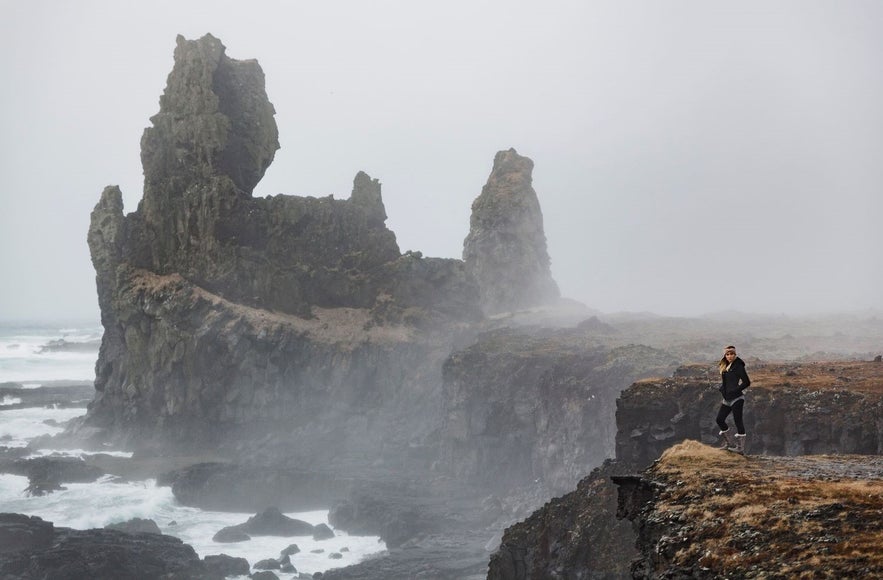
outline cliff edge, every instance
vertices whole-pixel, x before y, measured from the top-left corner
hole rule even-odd
[[[647,559],[656,548],[643,539],[640,552],[635,546],[635,536],[615,519],[617,492],[611,477],[617,476],[621,485],[637,479],[632,475],[646,469],[672,447],[689,440],[716,444],[718,430],[713,421],[720,401],[716,366],[688,365],[678,368],[670,377],[639,380],[623,391],[616,402],[616,458],[591,472],[573,491],[552,500],[528,518],[506,529],[499,549],[491,557],[488,577],[495,580],[525,580],[529,578],[630,578],[630,561],[639,558]],[[771,465],[798,465],[801,461],[814,462],[809,454],[865,455],[849,459],[854,465],[850,477],[862,479],[866,464],[872,477],[879,479],[879,456],[883,447],[883,363],[852,361],[819,361],[808,363],[762,363],[754,361],[748,363],[752,384],[746,393],[747,459],[730,454],[714,455],[714,459],[741,465],[765,465],[766,456],[777,457]],[[680,574],[676,565],[666,577],[665,566],[654,564],[639,578],[660,577],[682,578],[695,576]],[[818,477],[837,477],[835,458],[819,459]],[[688,511],[670,524],[693,529],[692,515],[699,512]],[[631,501],[637,511],[652,495],[635,495]],[[786,478],[769,480],[769,485],[791,485]],[[652,493],[653,487],[636,488],[636,493]],[[694,469],[701,471],[704,464],[696,458]],[[883,545],[883,537],[877,535],[877,546]],[[697,501],[704,492],[696,488]]]
[[[786,578],[819,577],[846,578],[877,577],[883,574],[883,518],[883,458],[878,456],[824,455],[795,457],[741,456],[688,440],[667,449],[656,463],[636,478],[618,478],[620,515],[633,521],[641,556],[632,566],[632,578]]]

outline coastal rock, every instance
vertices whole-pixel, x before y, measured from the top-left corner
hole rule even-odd
[[[55,533],[53,524],[37,517],[11,513],[1,513],[0,518],[0,553],[28,550],[38,550],[43,549],[51,543]]]
[[[329,539],[335,537],[334,531],[325,524],[321,523],[314,526],[313,535],[313,540],[319,541]]]
[[[716,367],[689,365],[677,368],[672,377],[640,380],[623,391],[617,403],[616,458],[578,483],[576,491],[554,499],[528,518],[506,529],[500,548],[491,558],[488,579],[501,580],[522,580],[551,576],[565,570],[574,577],[628,577],[628,561],[636,554],[625,532],[615,518],[617,495],[614,480],[632,493],[633,500],[618,496],[634,509],[620,508],[633,516],[643,503],[642,497],[654,490],[633,476],[653,463],[668,449],[686,440],[717,441],[717,429],[713,422],[720,400]],[[753,385],[747,390],[746,429],[749,434],[748,451],[753,462],[756,454],[797,455],[808,453],[867,454],[871,459],[844,462],[842,475],[860,476],[864,465],[876,465],[880,447],[883,388],[883,369],[873,363],[851,361],[789,364],[755,364],[748,366]],[[640,549],[648,561],[636,577],[658,577],[665,572],[673,577],[720,577],[729,575],[720,571],[710,575],[697,568],[685,570],[653,560],[659,535],[643,530],[646,537]],[[692,519],[666,519],[680,529],[692,529]],[[684,542],[665,546],[665,560]],[[839,463],[827,460],[825,468],[830,476]],[[747,461],[741,456],[724,453],[735,461]],[[692,464],[701,469],[706,464],[697,458]],[[702,491],[694,497],[705,497],[706,486],[698,486]],[[768,544],[761,543],[763,554],[769,555]],[[775,460],[783,464],[787,457]]]
[[[556,301],[560,295],[557,285],[552,278],[543,225],[543,218],[537,196],[532,186],[533,161],[520,155],[513,149],[496,153],[490,176],[480,195],[473,201],[469,233],[464,242],[463,258],[467,269],[479,283],[481,308],[488,315],[531,307]]]
[[[208,573],[224,578],[231,576],[244,576],[249,574],[250,568],[248,561],[244,558],[238,557],[234,557],[224,554],[217,555],[208,555],[203,558],[204,565]]]
[[[883,369],[871,362],[820,362],[793,364],[760,363],[747,367],[753,384],[746,392],[745,425],[748,434],[746,448],[750,454],[779,455],[800,455],[833,453],[880,454],[883,450]],[[659,457],[666,448],[686,439],[691,439],[714,445],[719,441],[718,428],[714,421],[721,400],[716,386],[721,382],[715,367],[693,366],[680,369],[671,378],[640,382],[625,390],[617,402],[616,458],[628,464],[642,469]]]
[[[219,543],[234,543],[247,541],[252,538],[238,526],[228,526],[216,532],[212,538],[212,541]]]
[[[170,536],[151,534],[132,534],[110,530],[76,530],[55,527],[39,518],[22,516],[17,514],[0,514],[0,534],[13,529],[18,536],[9,543],[0,541],[0,578],[87,578],[99,580],[146,580],[151,579],[177,580],[211,578],[193,548]]]
[[[213,540],[219,542],[229,542],[238,541],[244,534],[248,540],[252,536],[281,536],[285,537],[296,536],[312,536],[315,532],[314,526],[306,522],[286,516],[275,507],[271,507],[250,518],[244,523],[223,528],[214,536]]]
[[[499,547],[490,557],[487,580],[523,580],[531,578],[628,578],[630,562],[639,555],[634,545],[634,534],[626,522],[616,519],[618,490],[609,478],[620,471],[613,461],[607,461],[578,483],[574,491],[552,499],[529,517],[506,530]]]
[[[883,574],[883,556],[879,544],[883,523],[879,516],[883,503],[883,460],[878,456],[821,455],[798,457],[755,456],[744,457],[687,440],[668,449],[654,465],[620,487],[620,515],[632,520],[641,556],[632,564],[631,578],[815,577],[820,575],[840,578],[875,577]]]
[[[162,534],[161,530],[155,521],[151,519],[133,518],[124,522],[106,525],[105,529],[121,531],[129,533],[143,533]]]
[[[41,496],[63,488],[61,483],[91,483],[104,475],[104,471],[94,466],[87,464],[83,459],[67,457],[39,457],[28,459],[21,459],[14,462],[11,468],[7,468],[9,472],[27,476],[29,480],[29,485],[26,491],[30,496]]]
[[[611,420],[619,394],[625,386],[638,378],[671,371],[671,356],[660,350],[634,345],[613,349],[595,344],[592,332],[579,329],[532,331],[502,329],[482,335],[472,346],[452,354],[444,364],[445,396],[445,422],[441,433],[443,442],[441,466],[468,484],[494,489],[502,485],[525,485],[540,481],[552,491],[560,493],[572,488],[589,470],[613,454],[616,429]]]
[[[401,255],[393,233],[384,224],[386,217],[379,181],[359,171],[349,200],[281,195],[253,199],[251,192],[278,148],[272,105],[265,94],[263,75],[257,62],[230,60],[219,40],[208,35],[195,41],[178,38],[173,69],[156,115],[141,141],[145,180],[143,198],[136,211],[124,215],[119,187],[106,187],[92,215],[88,239],[96,276],[104,333],[96,367],[96,396],[85,420],[77,422],[65,435],[93,443],[103,438],[150,453],[166,448],[238,447],[239,456],[254,452],[279,458],[280,449],[247,448],[272,430],[289,433],[296,446],[272,436],[304,466],[320,459],[318,441],[328,441],[325,455],[365,457],[388,453],[391,458],[415,439],[427,437],[436,427],[431,417],[405,413],[404,424],[396,419],[413,402],[438,400],[441,391],[440,362],[450,352],[452,342],[470,334],[464,324],[480,321],[478,287],[461,260],[425,258],[417,251]],[[340,424],[340,430],[328,438],[328,424]],[[295,433],[282,426],[296,424]]]

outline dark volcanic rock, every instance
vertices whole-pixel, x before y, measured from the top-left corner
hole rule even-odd
[[[499,551],[492,557],[488,577],[497,580],[524,580],[537,577],[592,578],[628,577],[628,561],[634,554],[632,543],[615,518],[616,498],[611,476],[632,495],[631,506],[621,505],[623,514],[640,515],[643,552],[646,562],[635,577],[672,578],[731,576],[692,568],[665,567],[659,564],[685,545],[674,540],[679,531],[692,529],[690,520],[667,517],[665,513],[655,523],[644,518],[640,499],[654,492],[629,475],[650,465],[667,449],[688,439],[701,439],[709,443],[717,441],[717,427],[713,424],[720,398],[716,387],[719,379],[714,366],[694,365],[678,368],[671,378],[639,381],[623,391],[617,403],[616,459],[578,483],[577,491],[555,499],[522,522],[507,529]],[[883,397],[883,368],[866,362],[798,364],[758,364],[748,367],[753,383],[746,395],[746,429],[749,435],[748,452],[753,454],[854,453],[879,454]],[[863,470],[838,472],[838,464],[830,459],[824,466],[828,477],[859,477]],[[767,543],[756,542],[764,560],[771,551]],[[851,391],[844,390],[838,377],[848,377]],[[695,497],[706,497],[709,486],[700,486]],[[657,524],[667,526],[662,532],[653,532]],[[869,461],[878,471],[877,460]],[[744,462],[740,455],[729,455]],[[701,468],[699,459],[692,462]]]
[[[0,518],[0,553],[17,551],[42,549],[49,545],[53,539],[55,531],[53,524],[37,517],[11,513],[1,513]]]
[[[221,543],[233,543],[251,540],[251,537],[239,526],[228,526],[215,533],[212,539],[214,542]]]
[[[313,539],[318,541],[328,539],[335,537],[334,531],[325,524],[321,523],[314,526]]]
[[[464,242],[463,258],[468,270],[479,283],[482,310],[488,315],[554,302],[560,295],[557,285],[551,277],[549,256],[547,251],[542,214],[536,193],[532,187],[533,161],[517,154],[514,148],[496,153],[492,171],[481,193],[473,202],[469,233]]]
[[[94,385],[90,382],[65,382],[61,384],[49,384],[35,388],[25,389],[16,383],[4,383],[0,388],[0,400],[6,397],[12,397],[22,402],[2,406],[4,410],[49,406],[60,407],[85,407],[94,395]]]
[[[248,575],[250,568],[248,561],[244,558],[238,557],[234,557],[224,554],[218,555],[210,555],[203,558],[207,572],[222,577],[241,575]]]
[[[338,478],[330,478],[319,473],[275,468],[257,468],[225,463],[201,463],[162,474],[157,481],[158,485],[171,485],[176,500],[185,505],[211,510],[232,511],[256,511],[264,509],[268,505],[275,505],[286,511],[305,511],[324,508],[344,493],[346,483]]]
[[[134,518],[127,521],[113,524],[109,524],[105,526],[105,529],[121,531],[129,533],[145,533],[162,534],[162,532],[154,520],[150,519]]]
[[[620,486],[621,515],[633,521],[640,556],[632,565],[633,579],[680,578],[847,578],[883,576],[883,555],[879,544],[883,523],[879,515],[883,506],[883,459],[876,455],[862,456],[850,455],[791,457],[760,456],[748,458],[687,440],[669,448],[653,466]]]
[[[67,457],[40,457],[29,459],[21,459],[14,462],[11,469],[7,468],[9,472],[25,475],[29,478],[29,485],[27,491],[30,495],[39,496],[61,489],[61,483],[91,483],[104,475],[104,471],[95,466],[89,465],[82,459]]]
[[[257,570],[280,570],[281,566],[280,562],[274,559],[265,559],[255,563],[253,567]]]
[[[578,483],[575,491],[553,499],[525,520],[507,529],[498,550],[491,556],[487,580],[522,580],[530,578],[626,578],[629,574],[629,564],[639,554],[634,546],[634,536],[631,528],[615,518],[617,511],[617,487],[610,481],[610,476],[618,472],[616,463],[609,461]]]
[[[214,536],[213,540],[219,542],[229,542],[236,541],[244,535],[249,536],[311,536],[315,533],[314,526],[306,522],[285,516],[276,507],[272,507],[248,519],[245,523],[227,527],[222,529]],[[243,539],[250,539],[248,536]]]
[[[271,507],[256,515],[251,517],[243,524],[243,529],[251,535],[293,536],[310,535],[314,534],[314,526],[306,522],[286,516],[280,512],[278,508]]]
[[[761,363],[747,367],[753,384],[746,392],[745,422],[747,434],[746,450],[753,454],[790,455],[833,453],[877,454],[883,452],[883,436],[880,419],[883,414],[883,370],[868,362],[830,363],[793,364]],[[672,378],[638,383],[625,390],[617,402],[616,457],[635,468],[643,468],[659,457],[665,449],[683,440],[691,439],[713,444],[719,441],[718,428],[714,422],[720,399],[717,389],[720,379],[715,367],[693,366],[679,369]],[[841,377],[852,377],[847,383]]]
[[[152,534],[131,534],[110,530],[73,530],[65,528],[53,528],[52,524],[36,518],[29,518],[16,514],[0,514],[0,535],[12,529],[18,538],[28,538],[11,546],[15,549],[9,550],[10,542],[0,541],[0,578],[39,578],[115,580],[137,580],[146,579],[182,580],[208,578],[205,567],[192,548],[174,537]]]
[[[593,344],[591,333],[575,330],[535,332],[500,330],[482,336],[473,346],[452,354],[444,365],[446,418],[442,433],[444,466],[461,479],[473,485],[525,485],[539,479],[551,489],[560,492],[570,489],[588,470],[613,454],[616,432],[612,418],[619,393],[626,385],[640,377],[671,370],[671,356],[662,351],[635,345],[613,349]]]

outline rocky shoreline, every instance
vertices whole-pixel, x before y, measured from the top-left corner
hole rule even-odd
[[[689,438],[709,442],[716,390],[706,365],[682,367],[683,360],[715,360],[721,344],[736,337],[753,351],[749,452],[790,454],[815,452],[880,453],[880,364],[855,361],[767,364],[762,359],[806,357],[837,342],[803,331],[783,337],[786,321],[750,321],[745,325],[696,320],[635,316],[604,317],[561,297],[550,268],[539,201],[532,185],[533,161],[510,149],[496,152],[487,182],[474,202],[462,259],[439,259],[400,250],[386,220],[380,180],[358,171],[349,198],[280,195],[257,199],[251,195],[279,148],[273,108],[257,60],[232,60],[219,40],[209,34],[198,40],[177,39],[173,71],[141,143],[145,190],[137,210],[124,214],[119,187],[105,187],[92,214],[88,236],[104,330],[88,412],[68,425],[63,435],[34,442],[34,446],[74,446],[101,452],[109,443],[133,452],[131,459],[98,454],[79,460],[5,458],[0,467],[29,476],[33,493],[51,493],[68,482],[104,475],[157,478],[182,505],[262,514],[289,531],[298,525],[279,519],[277,511],[328,508],[333,527],[354,534],[378,535],[389,548],[376,558],[321,574],[328,579],[391,580],[402,578],[445,580],[625,577],[631,560],[640,557],[627,523],[616,519],[614,476],[636,475],[670,446]],[[114,564],[123,578],[142,555],[169,552],[169,567],[141,568],[159,577],[201,577],[227,565],[240,570],[242,562],[198,560],[179,543],[113,530],[74,532],[10,516],[10,529],[24,525],[36,541],[1,556],[0,564],[21,572],[29,561],[41,571],[53,564],[37,555],[47,540],[62,547],[84,544],[113,546],[104,556],[87,550],[71,564],[102,578],[104,562],[134,554],[131,562]],[[875,319],[860,327],[848,346],[852,354],[878,346],[883,327]],[[254,577],[290,572],[282,555],[254,565]],[[235,541],[264,528],[254,521],[231,526],[221,539]],[[43,386],[20,404],[50,401],[55,392]],[[810,438],[798,425],[812,425]]]

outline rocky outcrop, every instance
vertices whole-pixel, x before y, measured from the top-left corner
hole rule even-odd
[[[28,495],[41,496],[64,488],[62,483],[92,483],[105,474],[103,470],[88,464],[82,459],[67,457],[37,457],[39,458],[20,459],[9,462],[0,462],[0,471],[29,477],[29,484],[25,491]]]
[[[314,526],[306,522],[286,516],[280,512],[278,508],[271,507],[249,518],[245,523],[223,528],[218,534],[242,533],[248,536],[280,536],[284,537],[299,536],[313,536],[316,531]]]
[[[129,533],[104,529],[81,530],[54,527],[52,523],[19,514],[0,514],[0,578],[89,578],[98,580],[197,579],[220,578],[209,573],[193,548],[170,536],[148,533]]]
[[[507,529],[499,548],[490,558],[487,580],[503,580],[539,578],[588,579],[623,578],[628,576],[630,562],[638,556],[631,528],[622,521],[616,519],[617,507],[616,487],[610,483],[610,477],[618,472],[616,465],[609,461],[579,482],[575,490],[551,500],[525,520]]]
[[[737,577],[750,578],[832,577],[841,578],[874,577],[883,574],[883,553],[880,549],[883,521],[879,516],[883,505],[883,460],[878,456],[823,455],[796,457],[755,456],[745,457],[711,448],[694,441],[684,441],[665,451],[659,461],[638,477],[624,482],[620,489],[620,516],[632,520],[641,556],[632,564],[632,579]]]
[[[640,377],[657,375],[671,370],[671,356],[662,351],[636,345],[611,348],[593,343],[594,333],[582,330],[534,331],[503,329],[483,335],[470,347],[452,354],[444,366],[445,421],[442,431],[442,464],[450,473],[471,485],[495,487],[503,483],[525,485],[540,481],[554,494],[570,489],[593,467],[612,455],[616,430],[612,420],[617,398],[624,386]]]
[[[469,326],[481,320],[479,285],[463,260],[425,258],[418,252],[400,253],[393,233],[388,229],[379,181],[359,171],[349,200],[278,195],[256,199],[250,194],[279,147],[272,106],[257,62],[230,60],[219,40],[208,34],[195,42],[178,37],[174,65],[157,113],[143,136],[144,194],[136,212],[123,215],[122,193],[115,185],[106,188],[94,210],[88,237],[105,331],[96,365],[96,395],[86,419],[68,431],[83,438],[112,438],[125,445],[144,447],[183,443],[192,448],[245,438],[255,441],[284,420],[296,456],[305,448],[313,455],[372,457],[417,443],[438,428],[441,397],[441,361],[460,343],[475,334]],[[423,412],[413,413],[417,400]]]
[[[870,362],[817,362],[797,364],[768,363],[748,364],[752,385],[746,393],[745,424],[748,435],[746,449],[749,454],[780,455],[800,455],[834,453],[883,454],[883,366]],[[625,463],[640,468],[647,466],[669,447],[688,438],[710,444],[717,442],[719,429],[714,422],[720,399],[717,389],[720,380],[715,368],[694,365],[681,368],[671,378],[639,382],[623,392],[617,403],[616,457]]]
[[[552,278],[543,225],[543,218],[537,196],[532,186],[533,161],[521,156],[513,149],[497,153],[490,176],[480,195],[473,202],[469,233],[464,242],[463,258],[468,271],[478,280],[482,310],[489,315],[554,302],[560,295],[557,285]]]
[[[578,483],[577,491],[554,500],[524,521],[507,528],[499,551],[490,559],[489,578],[511,580],[541,577],[584,578],[628,577],[627,561],[635,552],[623,535],[600,536],[597,530],[615,530],[618,525],[610,505],[616,495],[613,479],[629,491],[622,499],[638,511],[655,488],[634,475],[658,459],[668,449],[688,439],[716,443],[718,429],[713,423],[720,400],[716,367],[689,365],[678,368],[670,378],[640,380],[622,392],[616,403],[616,459]],[[823,453],[880,455],[883,426],[883,364],[850,361],[801,363],[748,363],[753,386],[747,391],[746,426],[749,437],[746,448],[753,462],[757,455],[798,455]],[[686,571],[654,564],[641,569],[656,571],[639,577],[702,577],[699,567]],[[642,543],[645,559],[660,549],[670,556],[678,545],[652,544],[661,540],[657,533],[651,543]],[[691,524],[682,518],[667,521],[680,528]],[[721,577],[728,574],[718,573],[704,577]]]

